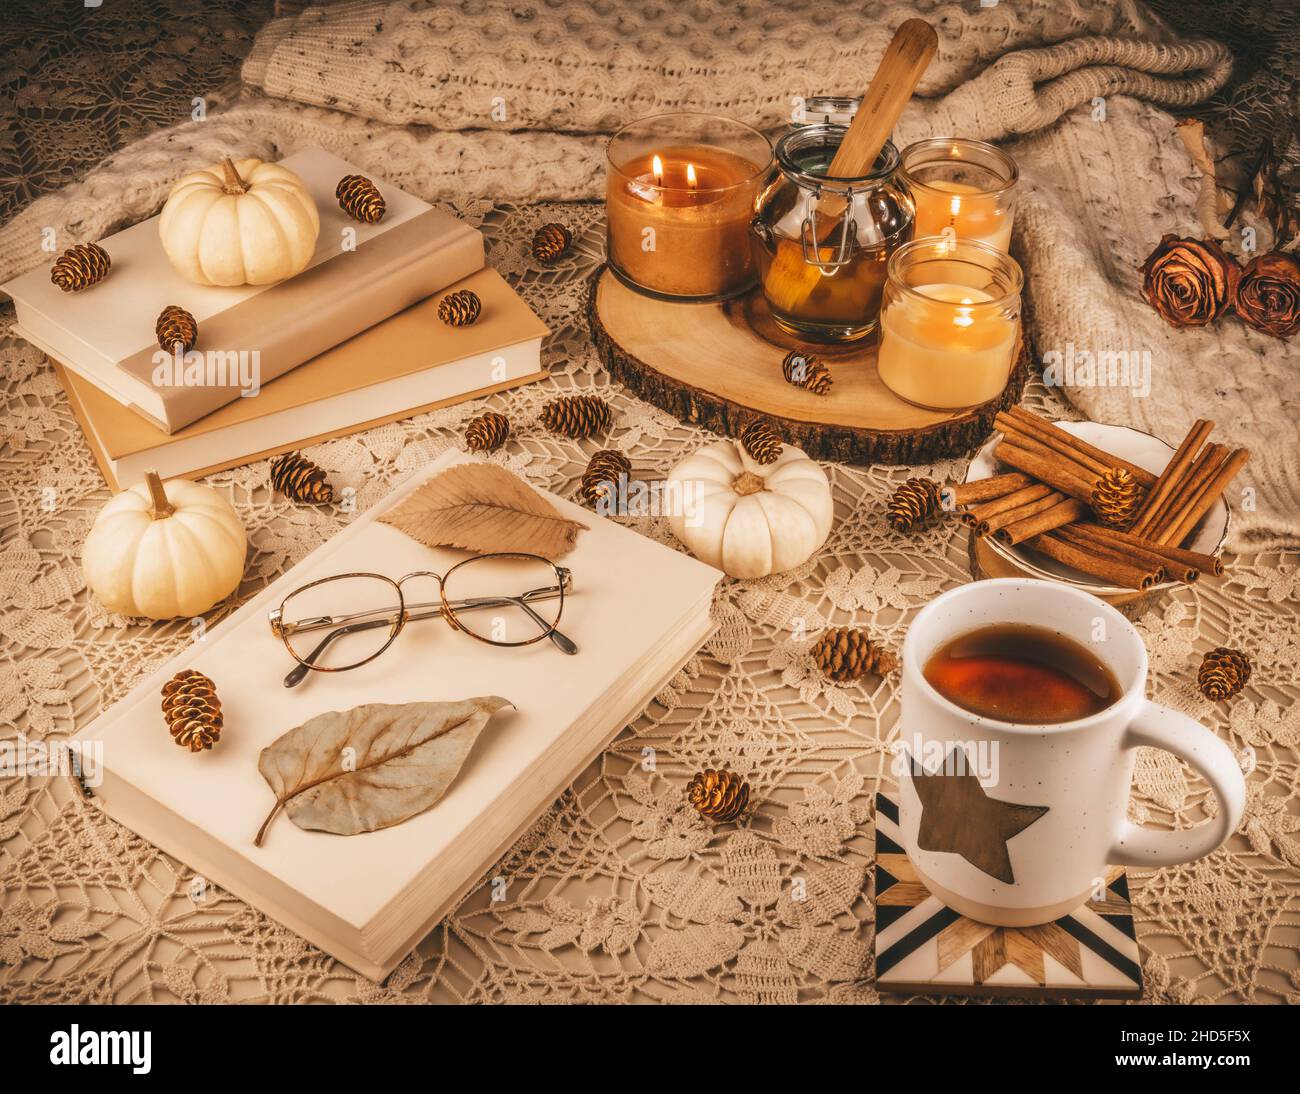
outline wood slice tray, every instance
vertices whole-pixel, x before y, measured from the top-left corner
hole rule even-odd
[[[1019,402],[1028,373],[1029,354],[1023,338],[1017,340],[1016,361],[1007,385],[999,397],[974,409],[955,413],[925,410],[897,398],[877,377],[875,339],[848,346],[815,346],[794,339],[775,324],[758,289],[731,301],[713,304],[681,304],[652,299],[626,287],[603,265],[589,280],[586,310],[594,344],[611,375],[635,394],[680,419],[732,437],[757,416],[771,418],[787,440],[815,458],[854,463],[918,464],[965,454],[991,434],[995,413]],[[786,383],[780,362],[791,349],[805,350],[822,358],[831,368],[835,382],[828,396],[817,396]]]

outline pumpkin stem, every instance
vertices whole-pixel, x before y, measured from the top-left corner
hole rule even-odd
[[[150,517],[155,520],[163,519],[172,515],[175,511],[175,507],[168,501],[162,481],[155,470],[150,469],[145,472],[145,481],[150,493],[151,503]]]
[[[748,470],[742,472],[733,480],[732,488],[735,493],[744,496],[763,491],[766,487],[763,479]]]
[[[223,191],[228,194],[239,194],[246,193],[249,187],[239,174],[233,162],[229,157],[225,157],[222,162],[222,166],[225,177]]]

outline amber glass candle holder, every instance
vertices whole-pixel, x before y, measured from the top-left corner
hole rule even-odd
[[[1023,276],[1020,266],[1008,255],[980,241],[929,236],[909,243],[891,255],[883,298],[877,365],[880,380],[900,398],[925,408],[948,411],[976,406],[999,396],[1010,378],[1019,330]]]
[[[903,151],[898,175],[912,193],[916,211],[914,238],[945,235],[980,241],[1006,253],[1009,249],[1019,171],[1013,158],[987,142],[960,138],[941,138],[920,141],[910,145]]]
[[[759,130],[725,117],[705,114],[675,113],[648,117],[629,124],[612,136],[607,150],[607,261],[612,271],[626,284],[649,295],[680,301],[713,301],[737,296],[755,285],[756,273],[747,234],[760,184],[772,165],[772,145]]]

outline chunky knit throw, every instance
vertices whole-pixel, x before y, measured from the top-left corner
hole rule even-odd
[[[1226,49],[1210,41],[1181,41],[1135,0],[967,4],[846,0],[787,0],[738,5],[712,0],[683,5],[661,0],[471,0],[454,4],[354,0],[275,20],[263,29],[244,67],[245,91],[221,112],[138,141],[78,184],[35,202],[0,231],[0,279],[46,260],[41,232],[52,226],[62,244],[95,239],[157,210],[179,173],[228,154],[277,158],[309,145],[319,145],[429,200],[474,192],[516,202],[599,198],[603,190],[603,145],[610,130],[639,115],[674,109],[718,110],[779,131],[802,96],[861,93],[893,31],[906,17],[926,16],[940,33],[940,53],[895,133],[899,145],[920,137],[956,134],[1001,141],[1023,168],[1012,251],[1023,261],[1034,350],[1080,411],[1096,419],[1133,425],[1176,443],[1196,416],[1213,417],[1225,441],[1250,446],[1254,455],[1234,497],[1234,545],[1258,549],[1300,541],[1300,423],[1292,394],[1300,350],[1226,318],[1210,329],[1173,331],[1140,301],[1138,266],[1163,233],[1201,235],[1194,212],[1199,177],[1162,107],[1193,106],[1223,85],[1232,64]]]

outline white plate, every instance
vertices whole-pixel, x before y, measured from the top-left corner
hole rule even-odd
[[[1176,450],[1156,437],[1132,428],[1095,423],[1057,421],[1053,425],[1104,451],[1114,454],[1154,474],[1160,474]],[[1098,595],[1131,594],[1133,590],[1105,584],[1073,568],[1060,563],[1024,545],[1008,546],[992,536],[986,536],[983,543],[1027,575],[1067,583]],[[1197,525],[1188,547],[1195,551],[1216,555],[1220,552],[1229,527],[1229,510],[1225,501],[1221,499]],[[996,432],[975,455],[967,469],[966,482],[977,481],[1009,469],[1000,468],[992,452],[1003,436]],[[1169,581],[1153,587],[1151,592],[1172,588],[1180,583]]]

